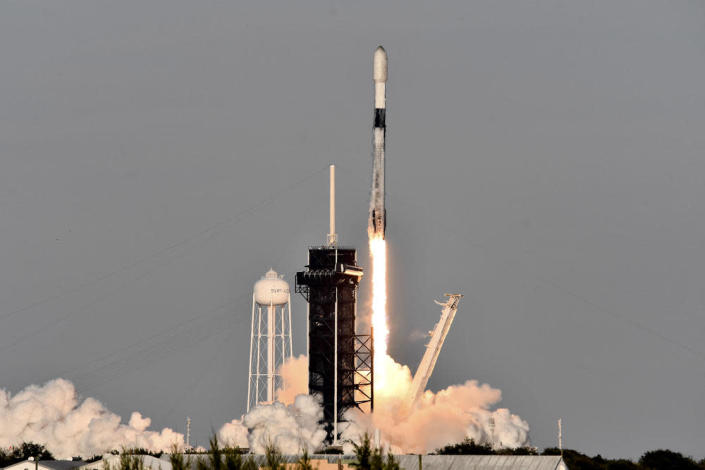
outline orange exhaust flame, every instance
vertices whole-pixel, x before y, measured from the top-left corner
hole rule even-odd
[[[380,236],[373,236],[369,239],[372,261],[372,324],[374,331],[374,360],[375,366],[375,389],[382,389],[385,385],[385,359],[387,355],[387,342],[389,331],[387,323],[386,306],[387,301],[386,284],[386,241]]]

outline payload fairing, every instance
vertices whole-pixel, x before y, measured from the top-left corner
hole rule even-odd
[[[386,222],[385,193],[385,171],[386,103],[387,59],[387,54],[383,47],[379,46],[374,53],[373,64],[373,76],[375,91],[375,98],[373,146],[373,163],[372,184],[368,228],[369,238],[385,238]]]

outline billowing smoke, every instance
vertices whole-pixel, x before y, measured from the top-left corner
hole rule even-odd
[[[373,415],[351,411],[347,417],[351,423],[342,437],[356,443],[364,431],[373,436],[375,428],[380,430],[383,443],[395,452],[410,453],[430,452],[440,447],[459,442],[466,438],[497,447],[515,448],[529,444],[529,426],[524,420],[503,408],[492,409],[501,399],[501,391],[471,379],[460,385],[454,385],[435,393],[427,390],[416,403],[409,403],[408,394],[412,380],[412,375],[408,367],[399,364],[386,355],[385,362],[377,367],[385,367],[386,387],[375,389],[375,409]],[[294,395],[307,393],[307,372],[306,358],[301,356],[288,362],[282,369],[284,377],[284,393],[277,395],[282,400],[287,400]]]
[[[249,447],[252,452],[260,454],[264,452],[266,446],[273,445],[280,451],[286,454],[297,454],[305,449],[312,453],[321,446],[326,436],[325,432],[318,423],[324,416],[319,402],[312,396],[300,394],[288,405],[279,402],[269,405],[260,406],[252,410],[240,420],[235,420],[224,425],[219,432],[219,439],[229,445],[236,445],[240,447]]]
[[[0,448],[17,445],[23,442],[34,442],[44,445],[56,458],[70,458],[74,456],[94,456],[114,449],[139,447],[155,451],[167,451],[175,444],[181,446],[185,443],[183,435],[166,428],[159,432],[147,430],[152,420],[144,417],[138,412],[133,412],[128,424],[121,423],[121,418],[107,409],[96,399],[88,398],[81,402],[73,384],[67,380],[59,378],[48,382],[42,386],[32,385],[13,396],[6,390],[0,388]]]
[[[282,388],[277,390],[277,401],[288,405],[294,403],[296,396],[308,393],[308,358],[304,354],[299,356],[290,358],[282,364],[279,371],[283,384]]]
[[[502,408],[492,409],[501,399],[501,391],[475,381],[454,385],[435,393],[427,390],[416,403],[411,404],[407,397],[412,378],[409,368],[397,363],[387,356],[384,365],[388,385],[375,391],[375,412],[370,415],[354,412],[349,413],[350,426],[345,430],[343,437],[355,443],[364,431],[372,435],[375,429],[380,429],[383,443],[395,452],[426,452],[469,438],[498,447],[518,447],[528,444],[529,425],[519,417]],[[173,445],[184,446],[184,436],[167,428],[157,432],[148,430],[151,420],[134,411],[127,424],[121,423],[121,419],[92,397],[81,401],[72,383],[64,379],[55,379],[41,386],[32,385],[13,396],[0,388],[0,449],[30,441],[42,444],[58,458],[98,455],[114,449],[138,447],[156,451],[169,451]],[[240,419],[225,424],[218,433],[220,440],[226,444],[249,448],[256,453],[263,453],[266,446],[273,443],[283,453],[296,454],[303,449],[313,452],[320,448],[325,438],[325,432],[319,424],[323,415],[321,406],[315,397],[307,395],[307,360],[304,355],[288,360],[281,370],[285,386],[277,392],[278,402],[256,408]]]
[[[259,406],[240,419],[236,419],[224,425],[218,432],[219,439],[227,445],[250,448],[254,453],[263,453],[266,446],[273,443],[282,453],[297,454],[304,449],[312,453],[321,446],[327,434],[318,423],[323,418],[323,412],[319,402],[312,396],[307,395],[308,381],[308,373],[307,356],[301,355],[289,359],[281,366],[279,371],[283,380],[283,387],[277,390],[277,400],[274,404]]]
[[[361,433],[373,434],[374,429],[380,429],[382,439],[394,452],[413,453],[429,452],[446,445],[459,442],[466,438],[497,447],[513,448],[528,445],[529,424],[504,408],[492,409],[501,399],[501,391],[473,380],[468,380],[463,384],[451,386],[435,393],[427,390],[414,404],[408,398],[412,375],[408,367],[399,364],[387,355],[383,364],[377,366],[385,367],[387,387],[375,390],[375,411],[370,416],[352,410],[347,417],[352,423],[343,436],[353,441],[358,440]]]

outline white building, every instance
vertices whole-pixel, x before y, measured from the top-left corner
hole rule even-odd
[[[106,454],[100,459],[90,463],[78,462],[80,465],[74,467],[70,470],[105,470],[107,464],[109,464],[111,469],[120,469],[120,455]],[[172,466],[168,459],[161,459],[148,455],[137,455],[143,462],[145,470],[172,470]],[[69,470],[67,469],[55,469],[58,470]],[[25,469],[17,469],[21,470]]]
[[[47,460],[45,461],[25,460],[6,467],[2,470],[71,470],[84,463],[83,461],[60,460]]]

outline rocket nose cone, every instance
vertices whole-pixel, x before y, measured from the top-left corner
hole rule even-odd
[[[375,82],[387,82],[387,55],[385,49],[380,45],[375,51],[374,55],[373,64],[373,78]]]

